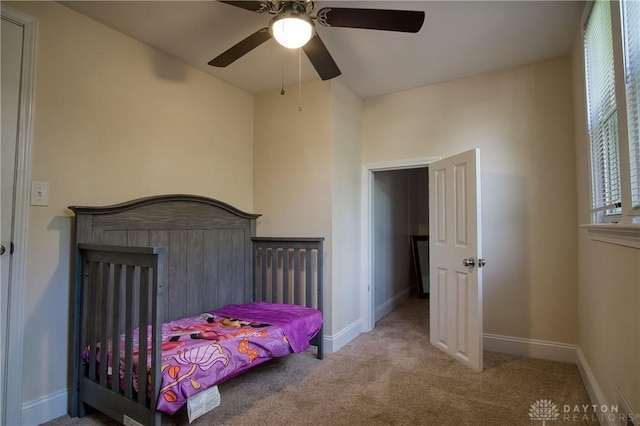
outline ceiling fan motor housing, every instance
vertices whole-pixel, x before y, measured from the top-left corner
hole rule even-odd
[[[277,1],[279,4],[278,9],[280,10],[276,13],[291,11],[297,12],[305,15],[309,15],[313,11],[315,7],[315,0],[290,0],[288,1]]]

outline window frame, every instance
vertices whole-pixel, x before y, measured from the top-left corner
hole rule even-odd
[[[619,16],[618,20],[620,27],[619,31],[621,42],[620,54],[622,58],[621,61],[621,81],[624,91],[624,100],[626,143],[627,150],[624,152],[629,156],[626,163],[629,167],[629,210],[629,214],[633,216],[640,216],[640,201],[637,186],[634,194],[633,186],[638,185],[638,181],[633,179],[631,175],[633,168],[631,165],[631,157],[635,158],[635,173],[640,172],[640,141],[638,141],[638,151],[633,153],[631,143],[632,136],[629,133],[629,112],[627,109],[629,103],[627,87],[629,82],[628,79],[632,71],[628,61],[630,61],[630,48],[626,42],[625,31],[624,4],[629,4],[630,0],[618,2],[619,6],[617,10]],[[636,102],[640,93],[637,93],[640,89],[636,86]],[[640,127],[640,118],[636,117],[636,125]],[[634,52],[636,54],[640,58],[640,51]],[[636,48],[640,50],[640,46],[636,45]],[[640,63],[635,66],[640,67]],[[638,132],[640,129],[634,129]],[[636,73],[640,71],[636,69]]]
[[[597,3],[605,11],[609,2],[595,0],[588,3],[582,21],[582,46],[585,86],[586,116],[589,154],[590,186],[590,206],[592,223],[616,223],[621,222],[622,208],[622,177],[620,159],[620,135],[619,128],[620,124],[618,106],[619,99],[617,92],[615,46],[613,40],[613,34],[611,8],[608,9],[610,33],[604,35],[596,36],[593,42],[598,46],[598,40],[608,36],[611,37],[610,57],[605,58],[608,66],[611,59],[611,69],[605,69],[613,73],[602,74],[596,81],[602,83],[606,80],[612,84],[612,92],[605,92],[613,97],[614,108],[610,110],[608,106],[609,97],[602,98],[603,93],[596,89],[592,100],[590,66],[595,64],[589,60],[588,53],[593,52],[592,45],[587,46],[588,25],[594,11],[594,7]],[[615,144],[608,143],[604,134],[608,134],[612,124],[614,128],[615,138]],[[599,105],[599,109],[592,110],[591,100]],[[607,184],[611,181],[617,181],[617,185],[613,187]],[[613,158],[616,164],[612,164],[608,158]],[[616,199],[609,198],[613,194],[617,195]],[[596,62],[596,68],[604,64]],[[615,170],[614,175],[606,170]]]
[[[614,76],[618,123],[618,149],[621,185],[620,189],[622,208],[621,214],[606,217],[602,211],[594,213],[593,204],[593,195],[591,137],[587,126],[588,150],[589,154],[588,163],[590,191],[589,191],[591,223],[580,227],[585,229],[592,240],[640,249],[640,209],[632,207],[631,188],[628,123],[626,89],[625,49],[622,30],[622,4],[620,0],[611,0],[609,4],[611,9],[611,23],[614,63]],[[581,38],[584,70],[583,77],[586,91],[587,85],[586,65],[584,59],[584,31],[595,1],[590,0],[585,8],[581,24],[582,34]],[[585,122],[589,121],[589,113],[587,103],[585,101]]]
[[[591,224],[601,224],[610,222],[628,224],[640,223],[640,209],[632,209],[629,146],[625,75],[624,48],[622,29],[622,3],[618,0],[608,2],[611,9],[611,22],[614,68],[614,78],[618,131],[618,148],[620,180],[620,190],[622,209],[620,214],[606,214],[602,211],[596,211],[591,207]],[[593,206],[593,176],[591,136],[587,128],[589,155],[590,197],[590,207]],[[584,46],[584,31],[596,0],[588,2],[583,15],[582,26],[583,33],[581,41]],[[587,82],[586,67],[583,55],[584,76],[586,90]],[[588,105],[585,118],[589,120]]]

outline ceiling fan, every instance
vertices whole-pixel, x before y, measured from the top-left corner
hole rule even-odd
[[[321,9],[313,16],[316,0],[301,0],[225,1],[219,0],[220,2],[258,13],[267,13],[275,15],[271,20],[269,26],[258,30],[210,61],[209,66],[225,67],[273,37],[279,43],[285,47],[302,49],[323,81],[339,76],[341,72],[324,44],[315,30],[314,21],[323,26],[380,30],[413,33],[417,33],[423,25],[425,13],[421,11],[327,7]]]

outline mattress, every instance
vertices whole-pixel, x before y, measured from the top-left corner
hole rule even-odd
[[[189,397],[232,378],[245,371],[270,359],[307,350],[310,341],[322,327],[322,314],[318,310],[296,305],[256,302],[242,305],[231,305],[196,316],[169,322],[162,325],[161,387],[157,405],[159,411],[172,414],[185,404]],[[138,390],[139,373],[138,358],[139,351],[138,330],[133,330],[134,363],[133,367],[134,389]],[[121,335],[119,341],[120,379],[124,376],[124,358],[125,338]],[[109,342],[107,361],[112,366],[112,343]],[[90,350],[85,348],[82,358],[88,363]],[[149,355],[146,378],[149,383],[149,371],[151,360]],[[109,383],[115,378],[109,368]],[[151,351],[150,337],[146,348]]]

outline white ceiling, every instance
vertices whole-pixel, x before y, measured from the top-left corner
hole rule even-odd
[[[425,24],[418,34],[410,34],[358,29],[332,28],[316,25],[316,29],[343,73],[336,79],[364,99],[398,91],[551,58],[569,53],[580,23],[584,1],[328,1],[318,0],[316,10],[328,6],[364,8],[422,10],[426,13]],[[266,27],[272,15],[256,13],[214,1],[63,1],[64,5],[250,93],[255,94],[280,88],[284,77],[285,85],[298,84],[298,51],[287,51],[271,39],[224,69],[211,67],[207,62],[258,29]],[[317,74],[303,53],[302,58],[302,82],[317,79]]]

